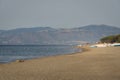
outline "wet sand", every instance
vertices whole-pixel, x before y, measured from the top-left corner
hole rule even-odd
[[[120,80],[120,47],[110,47],[106,48],[92,48],[88,49],[81,53],[79,53],[68,55],[64,55],[48,57],[44,58],[29,60],[27,60],[23,62],[14,62],[6,64],[0,64],[0,80]]]

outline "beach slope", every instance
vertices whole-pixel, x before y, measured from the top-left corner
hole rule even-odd
[[[6,64],[0,64],[0,80],[120,80],[120,47],[108,47],[104,48],[91,48],[88,50],[81,53],[72,54],[70,55],[63,55],[50,57],[44,58],[39,59],[27,60],[23,62],[14,62]]]

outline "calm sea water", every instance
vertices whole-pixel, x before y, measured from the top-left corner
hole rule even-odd
[[[38,58],[48,56],[59,55],[64,54],[68,54],[76,52],[80,52],[80,49],[74,48],[74,46],[60,45],[0,45],[0,63],[6,63],[14,61],[18,59],[27,59]]]

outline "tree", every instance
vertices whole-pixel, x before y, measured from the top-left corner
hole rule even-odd
[[[119,44],[120,40],[120,33],[119,35],[115,35],[104,37],[101,39],[100,40],[103,44],[104,42],[107,43],[113,43],[118,42]]]

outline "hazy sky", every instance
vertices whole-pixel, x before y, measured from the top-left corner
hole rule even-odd
[[[112,25],[120,27],[120,0],[0,0],[0,29],[8,29],[24,27],[44,26],[49,26],[57,28],[64,28],[77,27],[85,25],[94,24],[103,24]]]

